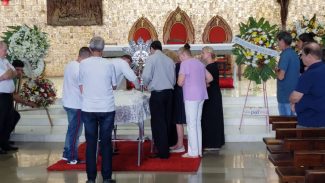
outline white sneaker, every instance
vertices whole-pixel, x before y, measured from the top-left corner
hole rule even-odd
[[[74,165],[78,163],[78,161],[77,160],[73,160],[68,162],[67,163],[67,164]]]
[[[178,153],[185,152],[185,148],[183,145],[182,147],[175,149],[170,150],[170,153]]]
[[[61,160],[68,161],[68,159],[64,157],[62,157]]]

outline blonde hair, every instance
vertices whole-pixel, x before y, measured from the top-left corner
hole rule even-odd
[[[176,52],[168,49],[164,49],[162,52],[167,56],[170,58],[175,62],[179,62],[179,58]]]
[[[213,48],[209,46],[206,46],[202,48],[203,53],[204,52],[207,52],[211,54],[212,59],[215,59],[216,55],[214,52]]]

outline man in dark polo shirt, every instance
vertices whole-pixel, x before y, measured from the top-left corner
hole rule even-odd
[[[321,61],[322,55],[322,51],[320,46],[316,43],[309,42],[305,44],[302,51],[302,59],[304,63],[308,68],[301,76],[298,82],[296,89],[292,93],[290,97],[290,101],[293,109],[297,112],[298,122],[298,126],[303,127],[325,127],[325,64]]]

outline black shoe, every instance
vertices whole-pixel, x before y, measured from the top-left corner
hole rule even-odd
[[[112,179],[105,179],[104,178],[103,183],[116,183],[116,180]]]
[[[10,146],[11,145],[14,145],[16,143],[13,141],[9,141]]]
[[[95,183],[95,180],[87,180],[86,183]]]
[[[1,148],[6,151],[17,151],[18,149],[18,147],[16,147],[9,145],[7,145]]]
[[[6,151],[1,148],[0,149],[0,154],[7,154],[7,151]]]
[[[147,157],[151,159],[160,158],[157,154],[156,154],[152,154]]]

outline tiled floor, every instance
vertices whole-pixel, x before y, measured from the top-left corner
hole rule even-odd
[[[247,142],[243,143],[228,143],[218,152],[205,152],[198,173],[160,172],[113,172],[113,177],[119,183],[275,183],[279,181],[272,164],[268,161],[264,143],[259,142]],[[46,167],[60,159],[63,143],[40,143],[20,142],[16,145],[20,147],[19,151],[6,155],[0,155],[0,182],[7,183],[84,183],[86,180],[86,173],[83,171],[47,172]],[[99,175],[97,182],[101,183],[101,178]]]

